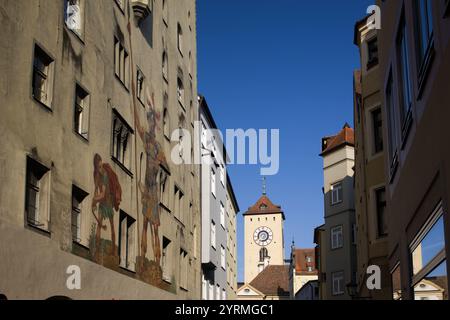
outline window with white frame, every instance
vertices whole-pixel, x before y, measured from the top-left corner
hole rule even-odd
[[[114,108],[113,113],[112,137],[113,143],[112,154],[113,158],[121,164],[126,168],[130,168],[130,151],[131,147],[129,142],[131,141],[130,137],[132,133],[132,131],[130,127]]]
[[[222,245],[220,250],[221,258],[221,266],[225,271],[226,267],[226,260],[225,249]]]
[[[211,187],[211,192],[215,198],[216,194],[216,177],[214,169],[211,169],[210,181]]]
[[[164,281],[171,283],[172,279],[172,247],[172,243],[168,238],[164,237],[163,238],[162,249],[162,253],[161,266],[163,275],[162,276]]]
[[[207,130],[205,125],[202,121],[201,138],[202,147],[206,148],[207,144]]]
[[[180,281],[179,279],[180,287],[181,288],[185,290],[188,290],[188,253],[184,249],[180,249],[179,273]]]
[[[331,249],[335,249],[342,248],[343,246],[343,226],[337,226],[332,228],[331,229]]]
[[[76,98],[75,96],[74,117],[74,129],[76,133],[82,137],[87,140],[89,137],[89,122],[90,110],[89,112],[90,106],[90,96],[82,87],[77,84],[75,90]]]
[[[225,228],[225,208],[222,202],[220,202],[220,222],[222,227]]]
[[[202,277],[202,300],[207,300],[208,290],[208,283],[205,278],[203,274]]]
[[[214,221],[212,219],[211,224],[211,235],[210,233],[211,239],[211,245],[215,250],[216,246],[216,225]]]
[[[331,187],[331,205],[334,205],[342,202],[343,200],[343,189],[342,182],[340,182],[333,184]]]
[[[344,272],[342,271],[338,271],[340,272],[336,272],[332,273],[332,294],[335,295],[340,295],[344,294]]]
[[[83,28],[84,20],[83,22],[84,10],[84,0],[64,0],[64,13],[65,23],[68,29],[72,31],[81,37],[83,34]]]
[[[35,45],[34,52],[33,72],[32,87],[32,97],[50,109],[52,104],[53,86],[54,60],[41,48],[37,45]]]
[[[223,186],[225,186],[225,168],[223,164],[221,164],[220,167],[220,180]]]
[[[145,100],[144,94],[145,86],[145,77],[142,71],[138,68],[137,67],[136,82],[136,96],[139,101],[143,104],[144,104]]]
[[[30,158],[27,158],[27,183],[26,206],[25,206],[27,221],[28,225],[37,228],[47,231],[49,230],[50,216],[50,170],[36,161]]]
[[[129,80],[129,56],[123,44],[116,37],[114,38],[115,48],[114,62],[115,64],[115,73],[116,77],[120,80],[125,87],[128,88]]]
[[[120,212],[119,231],[119,245],[120,263],[120,267],[133,271],[135,270],[136,258],[136,220],[121,210]]]
[[[83,212],[83,207],[84,207],[83,203],[88,194],[81,189],[73,185],[72,188],[72,211],[71,222],[72,238],[73,242],[80,243],[82,242],[82,234]]]

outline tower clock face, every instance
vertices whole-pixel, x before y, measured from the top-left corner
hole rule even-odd
[[[254,242],[260,246],[266,246],[272,242],[273,238],[273,233],[271,229],[267,227],[260,227],[256,229],[254,233]]]

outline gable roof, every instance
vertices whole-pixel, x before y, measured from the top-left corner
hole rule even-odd
[[[319,155],[323,156],[342,147],[347,145],[351,146],[355,146],[354,137],[354,132],[352,128],[346,123],[341,131],[337,135],[328,137],[324,137],[322,140],[322,153]]]
[[[264,297],[264,294],[249,284],[243,284],[238,288],[237,293],[237,295],[241,298],[243,298],[251,296],[259,296]]]
[[[283,217],[284,220],[285,218],[284,213],[281,208],[281,206],[276,205],[272,203],[272,201],[266,196],[268,195],[263,194],[254,205],[249,208],[243,215],[257,215],[264,214],[277,213],[281,213]]]
[[[266,295],[279,296],[289,296],[289,265],[269,265],[253,279],[250,283],[252,287]]]
[[[315,249],[311,249],[310,248],[306,249],[295,249],[294,252],[295,273],[298,275],[317,275],[317,271],[315,263]],[[310,262],[306,261],[308,256],[311,260]],[[312,271],[308,271],[308,267],[312,267]]]

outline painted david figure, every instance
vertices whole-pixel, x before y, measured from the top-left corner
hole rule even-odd
[[[160,266],[161,256],[161,246],[159,237],[160,217],[160,207],[159,203],[160,193],[159,182],[158,176],[161,171],[160,166],[164,164],[167,168],[167,163],[161,146],[156,138],[156,134],[158,127],[157,122],[160,118],[160,114],[155,109],[154,98],[154,94],[150,96],[147,91],[147,107],[146,116],[148,129],[146,130],[141,125],[138,116],[135,117],[137,131],[143,143],[146,155],[145,168],[145,181],[139,181],[139,189],[141,193],[141,198],[143,221],[143,225],[140,249],[141,249],[141,257],[145,258],[147,251],[147,231],[150,226],[151,238],[151,243],[156,264]]]

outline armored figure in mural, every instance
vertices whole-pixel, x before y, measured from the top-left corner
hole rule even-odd
[[[94,177],[95,189],[92,201],[92,212],[97,222],[96,235],[95,239],[98,247],[100,245],[101,237],[101,229],[106,230],[106,225],[103,224],[103,220],[109,219],[111,232],[111,240],[112,244],[111,249],[111,255],[116,255],[114,220],[114,211],[118,211],[120,206],[122,190],[117,176],[109,164],[103,163],[100,155],[95,154],[94,159]]]
[[[141,192],[142,213],[144,218],[141,242],[141,256],[145,257],[147,250],[147,233],[148,225],[150,225],[151,237],[151,242],[155,261],[159,266],[161,258],[161,247],[159,238],[160,214],[160,208],[159,204],[160,190],[158,182],[164,177],[157,178],[161,171],[159,165],[167,165],[165,157],[160,144],[156,139],[157,121],[161,116],[155,111],[154,102],[154,95],[150,96],[147,96],[148,106],[146,117],[147,119],[148,128],[146,131],[141,125],[137,115],[136,118],[136,125],[137,131],[144,145],[146,155],[145,176],[145,182],[139,181],[139,188]]]

